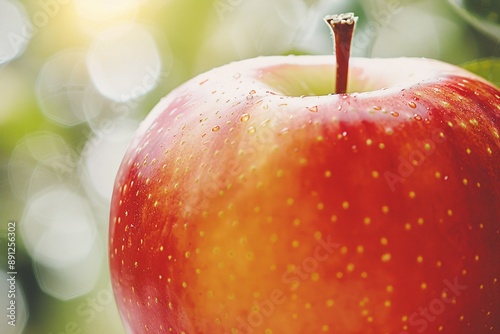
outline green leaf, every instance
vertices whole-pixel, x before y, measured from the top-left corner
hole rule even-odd
[[[462,18],[474,27],[485,34],[498,41],[500,40],[500,1],[496,0],[447,0]]]
[[[483,58],[485,59],[480,59],[469,62],[462,65],[462,69],[463,68],[471,72],[480,76],[496,85],[498,87],[500,87],[500,58]]]
[[[498,24],[500,24],[500,2],[497,0],[463,0],[465,8],[470,12],[474,14],[479,17],[481,17],[488,21]]]

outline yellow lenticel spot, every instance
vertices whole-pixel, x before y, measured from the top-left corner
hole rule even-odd
[[[390,253],[386,253],[382,255],[381,258],[382,262],[388,262],[390,261],[392,256],[391,255]]]

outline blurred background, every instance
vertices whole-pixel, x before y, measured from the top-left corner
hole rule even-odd
[[[286,54],[330,54],[332,50],[329,28],[322,21],[323,15],[351,11],[360,16],[352,49],[354,56],[383,57],[411,56],[435,58],[474,69],[498,85],[500,66],[497,58],[474,63],[478,59],[500,57],[500,0],[251,0],[40,0],[34,1],[0,0],[0,314],[0,333],[124,333],[110,287],[107,263],[108,208],[115,174],[127,145],[139,123],[159,100],[172,89],[197,74],[228,62],[256,56]],[[7,246],[9,221],[16,221],[16,327],[9,326],[7,316],[9,275]]]

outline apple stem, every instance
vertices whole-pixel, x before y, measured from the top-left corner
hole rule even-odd
[[[335,93],[340,94],[345,94],[347,90],[348,73],[350,52],[352,40],[355,24],[358,18],[354,16],[354,13],[343,13],[345,14],[331,15],[327,15],[324,19],[328,26],[331,28],[334,39],[336,62],[336,82]]]

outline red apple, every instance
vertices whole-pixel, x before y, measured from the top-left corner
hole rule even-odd
[[[110,245],[111,276],[118,306],[127,331],[137,333],[274,333],[403,334],[412,333],[496,333],[500,332],[500,90],[482,79],[455,66],[428,59],[351,59],[347,94],[329,94],[334,85],[335,59],[331,56],[278,56],[250,59],[225,65],[193,78],[167,95],[143,122],[127,152],[117,177],[111,206]]]

